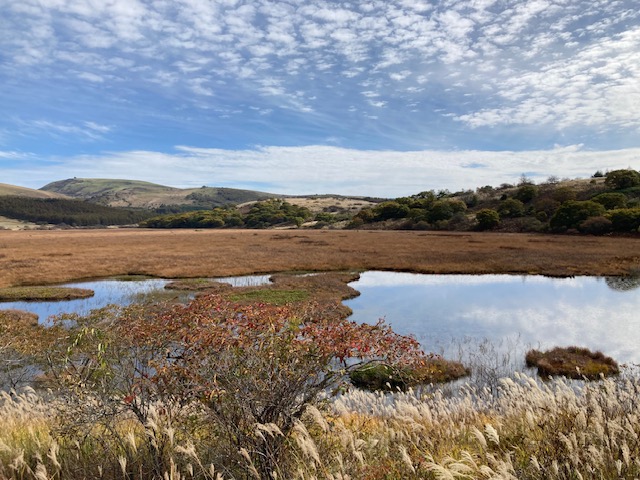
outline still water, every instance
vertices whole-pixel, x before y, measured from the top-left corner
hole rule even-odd
[[[383,317],[398,333],[415,335],[424,349],[455,358],[464,344],[481,342],[486,339],[499,349],[547,348],[576,345],[602,351],[620,362],[640,363],[640,287],[631,280],[589,277],[578,277],[562,279],[538,276],[486,275],[427,275],[373,271],[363,273],[359,280],[349,284],[362,294],[358,297],[345,302],[353,311],[352,319],[359,322],[372,323]]]
[[[640,281],[590,277],[578,277],[563,279],[534,276],[488,275],[427,275],[373,271],[362,273],[359,280],[349,284],[362,294],[358,297],[345,302],[353,311],[352,319],[359,322],[374,323],[382,317],[399,333],[415,335],[425,350],[442,354],[448,357],[458,357],[461,351],[486,340],[496,349],[521,351],[530,348],[576,345],[602,351],[620,362],[640,363]],[[121,280],[106,279],[96,281],[71,283],[64,286],[92,289],[96,294],[91,298],[58,302],[0,302],[0,308],[26,310],[38,314],[42,323],[50,316],[65,313],[87,314],[92,310],[111,304],[125,305],[166,292],[163,287],[172,280],[164,279]],[[228,277],[214,279],[237,286],[258,286],[269,282],[269,275],[253,275],[244,277]]]
[[[186,292],[168,291],[163,288],[173,280],[162,279],[121,280],[117,279],[103,279],[92,281],[69,283],[60,286],[94,290],[94,296],[89,298],[65,301],[34,301],[0,302],[0,309],[16,309],[36,313],[39,317],[40,322],[45,322],[50,316],[65,313],[75,313],[86,316],[90,311],[112,304],[124,306],[136,302],[141,302],[147,299],[157,299],[162,297],[173,298],[183,301],[189,299],[193,294]],[[270,282],[270,275],[251,275],[246,276],[215,278],[210,280],[228,283],[234,287],[257,286]]]
[[[146,296],[163,290],[169,280],[160,279],[128,280],[104,279],[103,280],[69,283],[60,286],[67,287],[89,289],[94,291],[94,297],[64,301],[32,301],[0,302],[0,309],[17,309],[36,313],[39,317],[40,322],[44,322],[49,316],[65,313],[77,313],[81,315],[86,315],[92,310],[100,308],[110,304],[127,305],[142,299]]]

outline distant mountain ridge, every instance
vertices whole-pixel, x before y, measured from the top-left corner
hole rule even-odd
[[[8,184],[0,183],[0,196],[10,196],[34,198],[70,198],[63,194],[50,191],[45,191],[33,189],[25,187],[17,186]]]
[[[283,197],[282,195],[256,191],[218,187],[206,187],[183,189],[161,185],[143,181],[119,179],[95,179],[73,178],[53,182],[42,187],[40,191],[64,195],[73,198],[114,207],[122,207],[152,209],[156,209],[164,207],[175,207],[187,209],[198,208],[211,208],[215,207]]]

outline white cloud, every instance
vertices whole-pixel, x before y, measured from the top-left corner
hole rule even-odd
[[[54,122],[42,119],[28,122],[21,122],[21,128],[25,131],[36,131],[71,142],[78,141],[94,141],[103,138],[104,134],[109,133],[112,129],[110,126],[102,125],[92,121],[87,121],[77,124]]]
[[[179,187],[190,187],[203,185],[265,189],[277,193],[297,194],[330,193],[391,197],[414,194],[429,189],[443,189],[458,190],[517,181],[524,172],[534,180],[545,180],[550,175],[573,178],[589,176],[598,170],[633,167],[639,168],[640,149],[612,151],[589,151],[577,146],[538,151],[514,152],[463,151],[457,152],[427,151],[398,152],[390,151],[366,151],[324,146],[288,147],[261,147],[251,150],[232,150],[197,148],[181,146],[173,154],[149,151],[116,152],[99,155],[86,155],[67,158],[56,158],[54,163],[41,167],[30,173],[28,186],[38,188],[51,181],[69,177],[110,178],[126,177]],[[16,179],[15,174],[0,168],[0,178],[11,178],[16,184],[24,185],[26,178]]]

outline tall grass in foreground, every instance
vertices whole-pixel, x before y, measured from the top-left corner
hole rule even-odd
[[[458,395],[445,397],[438,390],[390,394],[370,393],[354,389],[309,408],[287,438],[288,452],[277,472],[277,478],[322,479],[585,479],[636,478],[640,473],[640,378],[636,375],[581,384],[556,379],[545,383],[519,373],[503,379],[497,389],[477,389],[464,386]],[[240,452],[247,462],[233,471],[219,471],[216,462],[224,457],[231,445],[216,441],[215,432],[201,431],[197,411],[189,411],[174,423],[163,417],[161,405],[145,428],[125,417],[115,417],[109,422],[96,418],[95,428],[102,431],[63,432],[58,422],[64,405],[57,400],[46,401],[30,389],[20,394],[0,396],[0,479],[150,478],[183,479],[258,478],[246,452]],[[256,425],[256,435],[282,435],[273,425]],[[163,464],[162,474],[153,473],[159,458]]]

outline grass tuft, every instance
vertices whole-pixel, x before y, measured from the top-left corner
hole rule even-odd
[[[619,373],[619,366],[617,362],[611,358],[606,356],[601,351],[593,352],[587,349],[574,346],[568,347],[559,347],[543,352],[536,350],[531,350],[527,352],[525,360],[528,367],[537,367],[539,375],[546,376],[556,376],[560,375],[572,378],[578,378],[597,379],[602,376],[615,375]]]
[[[309,298],[308,292],[301,290],[262,289],[260,290],[254,290],[231,295],[228,297],[235,302],[242,302],[247,301],[264,303],[276,305],[282,305],[304,301]]]
[[[9,287],[0,289],[0,301],[59,301],[86,298],[92,297],[94,294],[93,290],[77,288],[44,286],[25,286],[23,287]]]
[[[435,355],[420,365],[413,367],[402,367],[379,363],[375,363],[363,366],[350,372],[350,380],[354,386],[371,391],[405,391],[410,388],[421,385],[453,381],[470,374],[470,370],[466,368],[459,362],[444,359]]]

